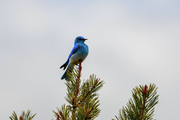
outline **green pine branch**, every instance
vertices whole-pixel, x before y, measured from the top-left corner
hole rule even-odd
[[[81,69],[77,69],[77,67],[72,73],[68,73],[69,75],[70,80],[65,83],[67,87],[67,95],[65,98],[69,105],[64,105],[60,107],[62,108],[57,108],[58,111],[57,112],[53,111],[57,120],[93,120],[99,115],[100,111],[99,107],[100,103],[99,103],[97,91],[103,87],[104,81],[101,80],[97,78],[96,77],[95,75],[91,75],[90,78],[85,81],[82,82],[80,78],[81,74]],[[81,68],[81,65],[79,65],[79,68]]]
[[[25,114],[25,111],[22,111],[21,116],[20,115],[19,119],[18,119],[17,115],[15,111],[13,111],[12,115],[9,117],[11,120],[32,120],[36,114],[32,115],[31,112],[31,110],[28,110]]]
[[[155,84],[150,84],[149,87],[147,85],[143,86],[140,86],[133,89],[132,92],[133,99],[130,99],[127,104],[127,106],[123,107],[119,112],[119,117],[115,116],[117,120],[153,120],[154,106],[158,103],[158,99],[159,95],[157,95],[157,86],[156,88]]]

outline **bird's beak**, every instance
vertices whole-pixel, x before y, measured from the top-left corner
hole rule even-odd
[[[85,38],[84,41],[88,40],[89,39]]]

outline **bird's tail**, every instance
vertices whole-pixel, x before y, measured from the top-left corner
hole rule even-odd
[[[69,65],[61,78],[63,81],[63,79],[68,80],[69,80],[69,79],[72,75],[72,70],[73,72],[74,65]]]

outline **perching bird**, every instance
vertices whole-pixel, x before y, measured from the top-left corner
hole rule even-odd
[[[68,76],[67,74],[68,72],[72,72],[72,71],[74,67],[75,64],[76,66],[79,62],[80,61],[85,61],[83,60],[87,57],[88,53],[88,46],[84,43],[86,39],[84,37],[80,36],[78,36],[75,40],[73,49],[72,50],[67,60],[60,68],[61,69],[62,67],[64,71],[66,69],[66,70],[62,77],[60,78],[63,79],[68,80]],[[66,68],[67,67],[67,70]]]

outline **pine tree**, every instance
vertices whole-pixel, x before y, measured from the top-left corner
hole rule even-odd
[[[22,111],[21,116],[20,115],[19,119],[18,119],[17,115],[15,111],[13,111],[12,115],[9,117],[11,120],[32,120],[36,114],[32,115],[31,112],[31,110],[28,110],[25,114],[25,111]]]
[[[88,79],[83,81],[80,79],[81,75],[81,61],[79,64],[79,69],[72,70],[68,73],[69,79],[65,84],[67,87],[67,95],[65,98],[68,103],[68,105],[62,105],[61,108],[57,108],[57,112],[53,111],[56,118],[56,120],[93,120],[98,116],[100,112],[99,105],[100,105],[98,97],[97,91],[101,89],[104,83],[104,81],[99,79],[95,75],[91,75]],[[119,116],[115,116],[117,120],[153,120],[154,107],[158,102],[157,88],[154,84],[150,84],[149,87],[147,85],[143,86],[136,87],[132,90],[132,94],[133,98],[128,100],[127,106],[123,107],[119,112]],[[19,118],[19,120],[32,120],[36,114],[32,115],[30,110],[28,110],[25,114],[24,110]],[[17,113],[16,115],[15,110],[12,115],[9,118],[12,120],[18,120]],[[114,120],[116,119],[111,119]]]
[[[157,86],[156,88],[155,84],[150,84],[149,87],[147,85],[143,86],[140,86],[133,89],[132,92],[133,99],[130,99],[127,104],[127,106],[123,107],[119,112],[119,117],[116,116],[116,119],[119,120],[153,120],[154,106],[158,103],[158,99],[159,95],[157,95]],[[114,118],[113,120],[115,120]]]
[[[80,78],[81,74],[81,63],[80,61],[79,68],[80,69],[75,69],[72,73],[68,73],[69,75],[69,81],[68,81],[65,83],[67,87],[67,94],[66,101],[67,101],[69,105],[62,105],[61,108],[57,108],[58,111],[57,112],[53,111],[57,120],[93,120],[99,115],[100,111],[99,107],[100,103],[99,103],[97,91],[103,87],[104,81],[101,80],[97,78],[96,77],[95,75],[91,75],[90,78],[85,81],[82,82]]]

